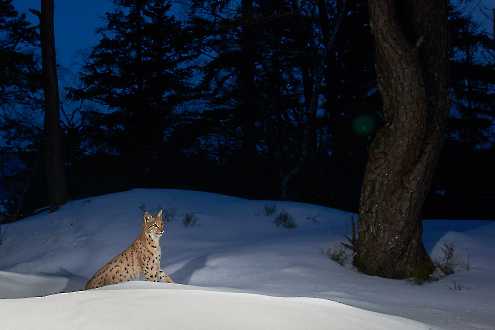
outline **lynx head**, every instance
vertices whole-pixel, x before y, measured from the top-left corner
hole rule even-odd
[[[160,238],[164,232],[165,224],[164,225],[163,214],[163,210],[161,210],[154,216],[147,212],[144,213],[143,220],[144,230],[145,234],[150,235],[154,238]]]

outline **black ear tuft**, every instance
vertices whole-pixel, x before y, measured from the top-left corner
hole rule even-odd
[[[150,213],[146,211],[145,210],[143,217],[145,223],[151,220],[152,217]]]

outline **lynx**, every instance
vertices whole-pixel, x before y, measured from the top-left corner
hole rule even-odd
[[[95,274],[86,284],[85,289],[92,289],[107,285],[143,278],[148,281],[173,283],[172,278],[160,269],[160,259],[161,255],[160,244],[160,239],[164,231],[164,223],[161,209],[154,217],[147,212],[144,213],[143,222],[143,230],[136,240],[125,250],[102,267]]]

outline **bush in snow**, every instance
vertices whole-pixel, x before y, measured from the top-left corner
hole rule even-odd
[[[470,271],[471,267],[470,262],[470,258],[469,253],[466,257],[466,262],[465,267],[466,271]]]
[[[447,275],[451,274],[455,272],[455,268],[457,264],[454,259],[455,259],[455,247],[453,243],[444,243],[443,247],[442,248],[443,258],[439,264],[439,268]]]
[[[352,257],[358,254],[358,239],[357,234],[359,230],[358,225],[358,224],[355,220],[354,216],[352,216],[351,219],[351,235],[346,235],[346,241],[341,243],[341,245],[352,253]]]
[[[460,283],[455,281],[452,281],[452,285],[449,286],[449,289],[453,291],[461,291],[466,289],[467,288]]]
[[[5,238],[5,228],[2,226],[4,223],[16,221],[19,217],[19,214],[15,200],[11,199],[0,200],[0,245],[2,245]]]
[[[194,213],[190,212],[186,213],[185,212],[182,222],[185,227],[191,227],[196,225],[198,221],[198,219]]]
[[[288,229],[292,229],[297,227],[297,225],[293,217],[287,211],[283,210],[275,217],[274,222],[277,227],[281,226]]]
[[[464,287],[459,283],[455,281],[452,281],[452,285],[450,286],[449,287],[450,290],[456,291],[460,291],[464,289]]]
[[[307,220],[312,222],[313,223],[318,224],[321,222],[318,220],[319,216],[317,215],[313,215],[311,216],[307,216],[306,218]]]
[[[447,242],[442,244],[441,250],[441,254],[440,259],[433,261],[435,267],[435,271],[431,274],[427,270],[418,269],[416,273],[412,279],[416,284],[421,284],[425,282],[439,280],[444,277],[452,274],[463,264],[459,262],[459,256],[456,251],[455,244],[451,242]],[[470,271],[469,255],[466,260],[465,269]],[[459,287],[454,283],[452,289],[456,291],[460,290],[460,285]]]
[[[271,216],[275,214],[277,210],[277,208],[276,204],[273,204],[269,205],[265,205],[264,208],[264,215],[267,216]]]
[[[175,219],[176,213],[176,209],[174,208],[165,208],[163,211],[164,216],[166,221],[171,222]]]
[[[435,273],[431,275],[431,271],[429,267],[423,266],[425,267],[420,267],[418,268],[414,271],[411,279],[413,283],[420,285],[424,284],[425,283],[433,281],[438,280],[438,275],[437,277]]]
[[[339,264],[339,265],[344,266],[346,263],[348,259],[348,255],[346,252],[345,248],[341,246],[340,246],[332,248],[328,248],[326,252],[324,253],[328,256],[327,257]]]
[[[441,260],[435,262],[435,266],[445,275],[449,275],[454,273],[457,265],[455,253],[455,245],[452,243],[444,243],[441,249],[442,253],[442,257]]]
[[[445,276],[450,275],[456,272],[456,270],[460,269],[461,267],[468,271],[471,269],[469,253],[465,257],[465,263],[462,259],[463,259],[456,249],[455,244],[451,242],[448,242],[443,244],[441,248],[441,259],[434,262],[436,268]]]

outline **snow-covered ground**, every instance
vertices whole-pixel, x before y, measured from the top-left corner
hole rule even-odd
[[[0,300],[0,329],[137,329],[267,329],[464,329],[495,329],[495,221],[426,221],[424,242],[434,258],[441,259],[444,243],[454,243],[456,258],[456,273],[436,282],[417,285],[409,281],[384,279],[356,273],[350,265],[342,267],[328,258],[323,251],[336,246],[350,233],[353,214],[310,204],[269,201],[255,201],[209,193],[188,191],[136,189],[131,191],[102,196],[71,202],[55,213],[38,215],[3,227],[3,243],[0,247],[0,298],[27,298]],[[143,206],[152,211],[162,207],[174,215],[162,240],[162,266],[178,284],[132,282],[91,291],[77,292],[97,269],[112,257],[128,246],[140,230]],[[298,226],[292,229],[274,226],[274,216],[283,210],[288,211]],[[182,221],[186,213],[193,214],[197,223],[186,227]],[[264,207],[276,205],[276,214],[266,217]],[[33,297],[61,292],[71,292],[40,298]]]
[[[296,330],[307,329],[322,330],[335,329],[339,330],[358,329],[399,329],[403,330],[430,329],[426,325],[406,319],[365,311],[338,303],[326,300],[310,298],[284,298],[242,293],[233,293],[181,288],[175,285],[167,286],[162,285],[156,288],[138,289],[100,290],[48,296],[48,297],[6,301],[1,304],[2,329],[48,329],[52,330],[83,329],[127,329],[131,330],[142,329],[220,330],[247,329],[273,329]],[[8,315],[17,315],[21,314],[29,316],[17,317],[4,317]]]

